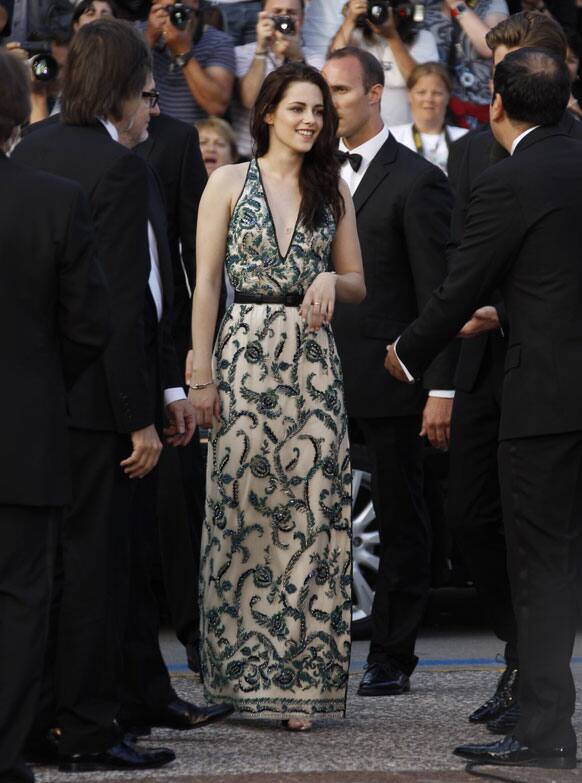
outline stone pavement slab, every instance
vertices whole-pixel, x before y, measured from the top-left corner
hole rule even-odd
[[[124,783],[129,780],[160,783],[463,783],[494,780],[511,783],[582,783],[582,769],[569,772],[482,767],[479,776],[467,773],[463,763],[451,754],[453,746],[466,742],[492,739],[485,729],[469,724],[465,717],[493,691],[500,671],[493,666],[447,664],[443,659],[441,665],[419,667],[412,678],[412,693],[397,697],[362,698],[355,695],[361,672],[355,670],[350,679],[347,718],[343,720],[319,720],[311,732],[295,733],[285,731],[275,721],[231,719],[220,724],[189,732],[182,732],[160,729],[142,741],[145,747],[162,746],[174,749],[177,760],[161,770],[138,773],[63,774],[49,768],[37,769],[39,783],[79,783],[97,781]],[[177,673],[174,677],[175,687],[182,697],[201,703],[201,687],[191,674]],[[579,708],[574,719],[578,735],[582,737],[582,712]],[[573,667],[578,685],[582,684],[582,667],[578,664]]]

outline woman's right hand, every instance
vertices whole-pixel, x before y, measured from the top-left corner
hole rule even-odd
[[[213,382],[211,385],[203,389],[194,390],[190,387],[188,398],[195,410],[196,424],[200,427],[208,428],[212,427],[212,423],[213,417],[219,418],[220,414],[220,402],[217,387]]]
[[[368,5],[367,0],[350,0],[346,13],[346,18],[355,24],[360,16],[367,15]]]

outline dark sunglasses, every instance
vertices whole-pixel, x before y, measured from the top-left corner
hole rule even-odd
[[[142,91],[142,98],[147,99],[149,103],[149,108],[152,109],[158,106],[159,102],[160,94],[158,90],[152,90],[148,91]]]

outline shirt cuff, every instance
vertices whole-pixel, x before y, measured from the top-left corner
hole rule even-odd
[[[430,390],[428,396],[431,397],[453,399],[455,395],[455,390]]]
[[[415,379],[414,378],[407,368],[400,359],[398,355],[396,347],[399,341],[400,337],[398,337],[393,345],[394,352],[397,359],[400,365],[406,376],[409,383],[414,383]]]
[[[164,405],[167,406],[172,403],[176,401],[186,399],[186,395],[182,387],[173,387],[164,390]]]

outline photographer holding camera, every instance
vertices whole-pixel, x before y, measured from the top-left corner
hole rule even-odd
[[[235,47],[238,84],[237,99],[234,104],[232,114],[232,123],[236,134],[239,153],[244,157],[250,157],[252,152],[249,125],[249,113],[254,105],[264,80],[268,74],[284,63],[289,62],[305,62],[319,69],[323,66],[324,58],[303,46],[301,35],[304,13],[304,0],[262,0],[262,9],[258,16],[256,30],[256,42]]]
[[[381,107],[382,120],[387,126],[403,124],[411,121],[410,108],[407,96],[406,81],[417,64],[437,60],[438,54],[435,38],[428,30],[418,29],[423,18],[424,4],[403,0],[349,0],[343,8],[344,20],[331,43],[330,52],[349,46],[355,46],[368,52],[376,57],[382,65],[385,73],[385,81]]]
[[[160,111],[190,124],[209,115],[223,115],[230,102],[234,80],[235,64],[234,49],[229,35],[210,26],[204,26],[200,0],[186,0],[182,3],[163,0],[152,5],[148,18],[144,37],[153,51],[153,66],[155,81],[160,94]]]

